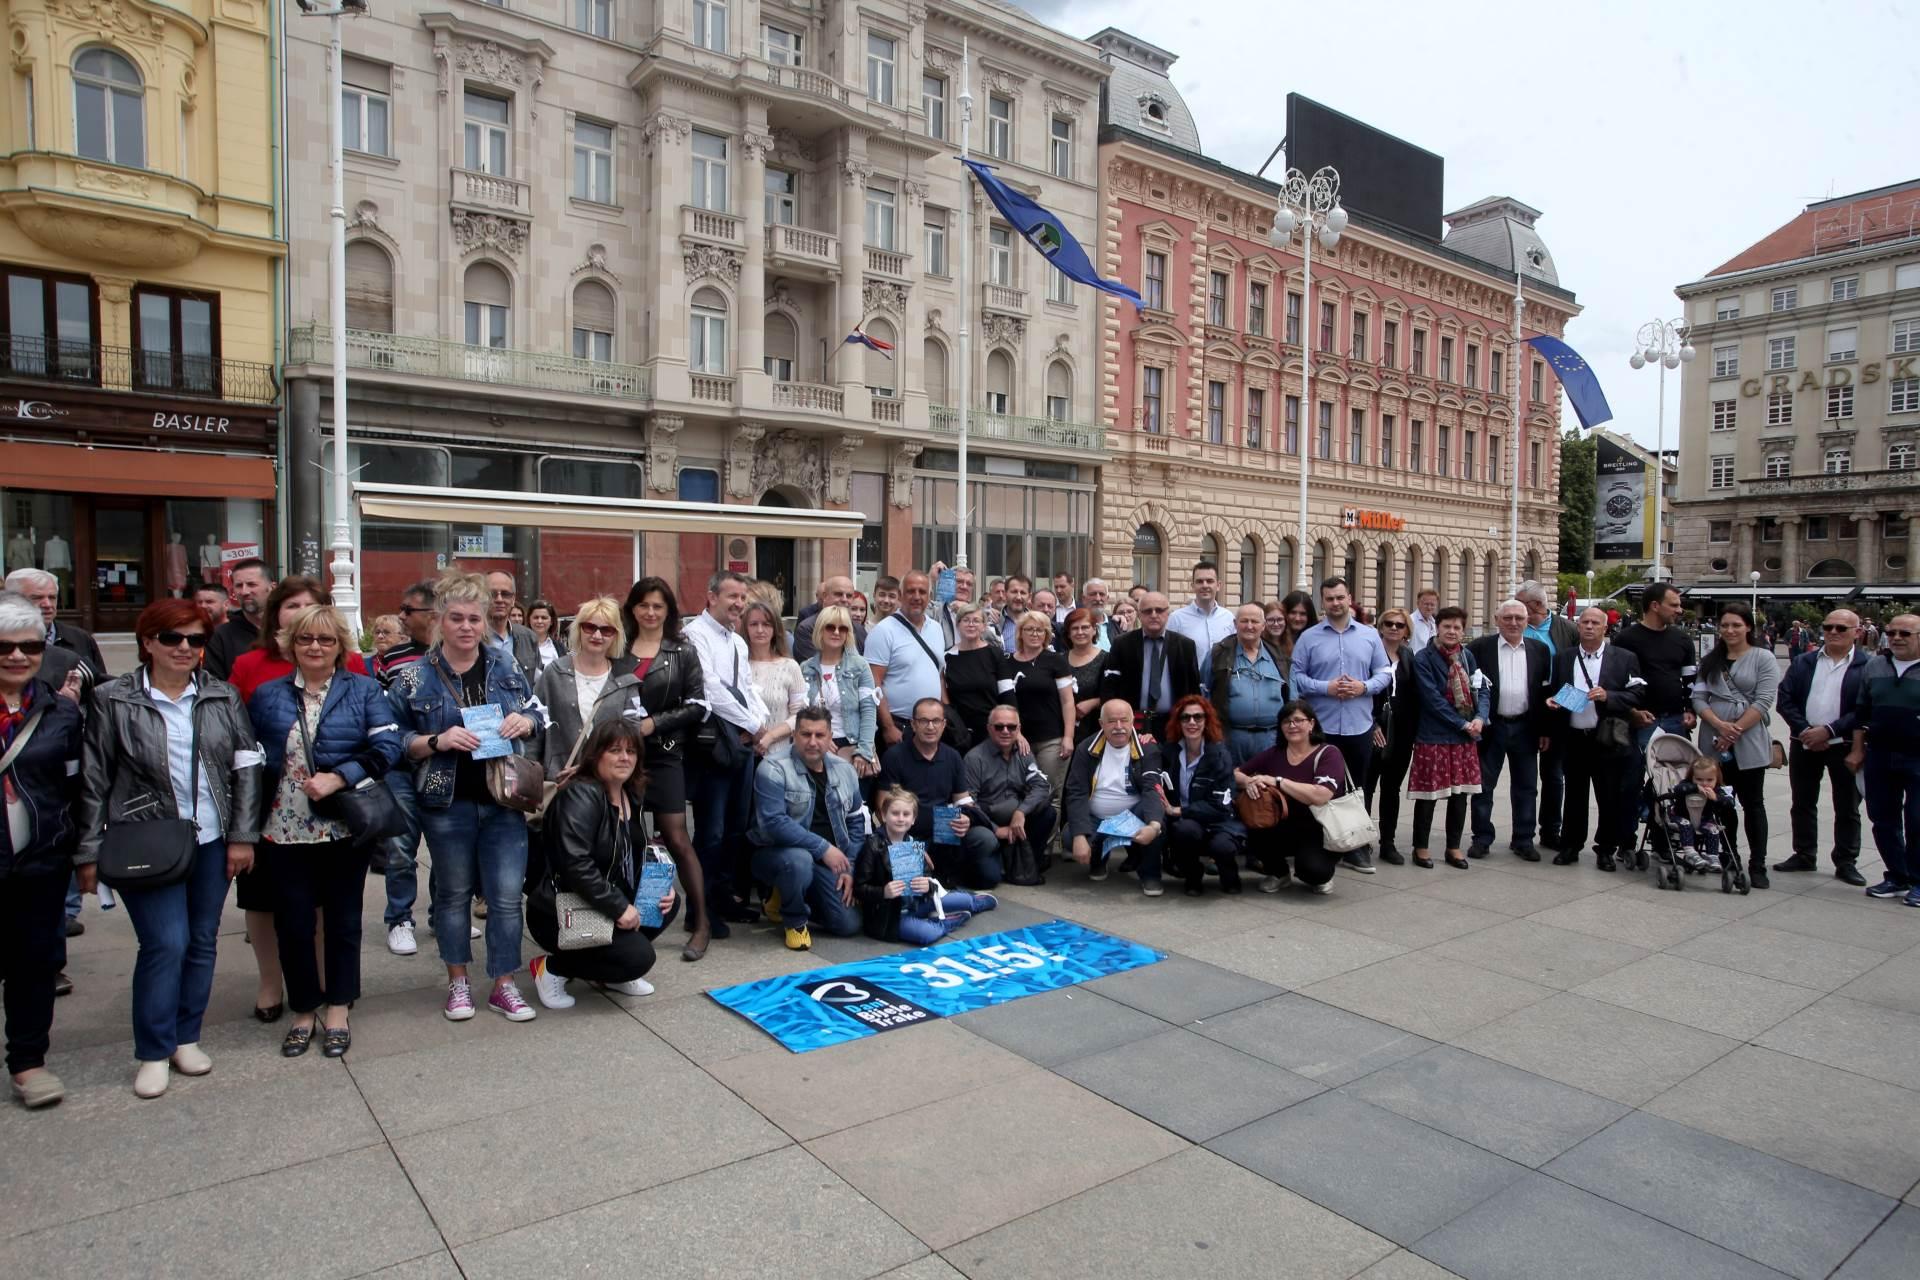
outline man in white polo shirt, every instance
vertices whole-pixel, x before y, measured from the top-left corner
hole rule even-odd
[[[908,573],[901,581],[900,609],[870,629],[864,654],[872,671],[877,691],[878,728],[883,742],[889,746],[910,736],[913,704],[928,697],[947,703],[943,668],[944,634],[938,620],[929,614],[931,583],[928,574],[917,570]]]

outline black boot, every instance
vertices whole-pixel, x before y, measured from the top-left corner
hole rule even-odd
[[[1749,879],[1752,887],[1756,889],[1766,889],[1770,888],[1767,865],[1763,858],[1755,857],[1749,859]]]

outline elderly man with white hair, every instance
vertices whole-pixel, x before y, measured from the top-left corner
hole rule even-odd
[[[104,681],[110,673],[95,639],[91,633],[73,624],[56,622],[62,584],[54,574],[38,568],[19,568],[7,574],[4,583],[5,590],[17,592],[38,608],[46,628],[46,639],[50,647],[43,664],[42,677],[57,687],[64,681],[66,673],[84,664],[88,686]]]

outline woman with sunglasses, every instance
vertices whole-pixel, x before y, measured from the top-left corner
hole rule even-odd
[[[1374,698],[1375,721],[1374,744],[1364,785],[1365,799],[1371,808],[1378,792],[1379,860],[1392,865],[1404,865],[1404,856],[1394,846],[1402,788],[1411,765],[1414,738],[1419,718],[1419,694],[1413,668],[1410,613],[1400,607],[1384,609],[1376,628],[1394,673],[1389,686]]]
[[[1256,799],[1269,792],[1277,793],[1281,818],[1275,827],[1249,830],[1246,846],[1266,874],[1258,886],[1262,893],[1278,893],[1289,874],[1311,892],[1329,895],[1334,871],[1341,855],[1326,849],[1321,828],[1310,809],[1329,802],[1347,787],[1347,775],[1342,754],[1324,741],[1316,714],[1304,701],[1296,700],[1283,707],[1278,717],[1280,744],[1251,758],[1233,774],[1235,783]]]
[[[571,643],[565,652],[543,670],[534,685],[537,698],[548,710],[551,725],[543,738],[542,762],[548,782],[565,784],[589,731],[596,725],[645,708],[638,698],[634,659],[622,653],[619,602],[610,597],[598,597],[578,604],[571,628]]]
[[[1015,651],[1008,658],[1003,688],[1019,713],[1022,732],[1029,749],[1055,795],[1062,795],[1069,755],[1062,747],[1069,729],[1077,724],[1075,697],[1077,685],[1064,656],[1050,647],[1054,633],[1051,613],[1031,609],[1017,618]]]
[[[828,710],[834,751],[853,766],[857,775],[864,780],[877,774],[875,686],[870,667],[853,646],[853,621],[850,613],[844,606],[830,605],[820,610],[814,621],[813,636],[816,652],[801,665],[806,705],[823,706]]]
[[[280,964],[293,1020],[281,1046],[284,1057],[303,1056],[314,1038],[317,1012],[325,1002],[323,1056],[342,1057],[350,1046],[349,1009],[360,993],[360,949],[367,856],[344,823],[314,811],[313,804],[352,787],[374,786],[399,759],[403,746],[388,697],[375,679],[346,669],[354,640],[343,616],[330,605],[313,605],[296,614],[277,638],[279,649],[295,654],[296,671],[260,686],[249,704],[249,713],[266,758],[262,792],[268,797],[259,846],[260,870],[272,883]],[[323,923],[324,975],[315,956],[316,913]]]
[[[1216,866],[1222,892],[1233,896],[1242,892],[1238,861],[1247,831],[1232,812],[1233,764],[1220,721],[1205,698],[1190,694],[1175,703],[1170,719],[1177,733],[1172,743],[1162,746],[1160,762],[1166,774],[1166,809],[1169,845],[1174,867],[1184,876],[1186,896],[1201,896],[1208,862]]]
[[[194,825],[197,846],[186,879],[160,888],[117,890],[140,942],[131,985],[137,1097],[155,1099],[167,1090],[170,1071],[204,1076],[213,1064],[197,1044],[212,988],[217,933],[231,877],[251,867],[259,834],[263,758],[238,690],[200,670],[208,635],[204,617],[190,600],[166,599],[148,606],[137,618],[135,632],[141,666],[97,688],[86,724],[79,865],[97,863],[107,827],[156,819],[185,819]]]
[[[644,805],[674,861],[687,901],[686,929],[692,935],[682,949],[682,961],[699,961],[710,943],[710,918],[705,907],[703,874],[688,833],[685,757],[689,737],[705,714],[703,671],[693,647],[680,639],[681,619],[674,593],[664,578],[649,576],[638,580],[628,593],[621,611],[626,653],[633,659],[641,705],[647,713],[638,725],[645,743]]]

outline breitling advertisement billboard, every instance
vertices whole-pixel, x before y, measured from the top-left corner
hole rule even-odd
[[[1602,560],[1646,561],[1654,535],[1651,527],[1654,512],[1647,493],[1647,461],[1612,441],[1603,434],[1597,436],[1593,559]]]

